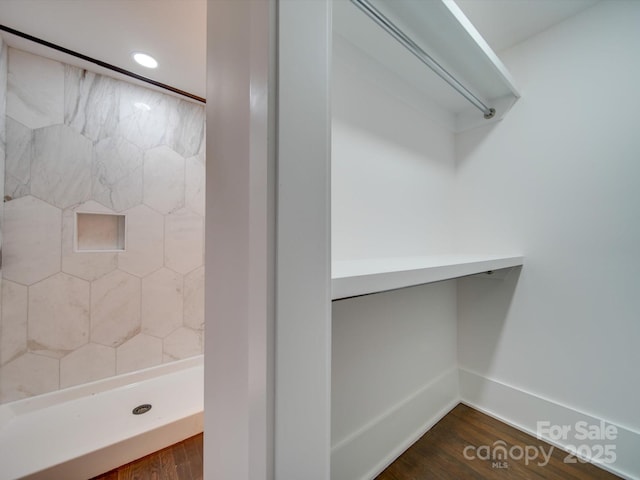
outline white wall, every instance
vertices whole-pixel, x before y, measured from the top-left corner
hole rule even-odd
[[[453,205],[454,157],[454,136],[430,117],[428,113],[402,100],[397,92],[407,95],[405,83],[391,83],[387,73],[381,72],[375,76],[364,75],[358,67],[359,60],[352,57],[357,51],[334,47],[332,86],[332,260],[340,260],[405,255],[423,255],[450,252],[452,239],[451,218]]]
[[[331,349],[329,205],[330,137],[329,84],[330,64],[330,4],[326,2],[226,1],[208,2],[208,57],[207,122],[208,154],[206,239],[211,248],[207,255],[206,308],[207,332],[205,363],[205,477],[223,480],[329,480],[330,449],[330,353]]]
[[[330,179],[330,113],[331,3],[295,0],[278,2],[278,109],[277,210],[275,373],[275,478],[279,480],[328,480],[330,475],[330,386],[331,364]]]
[[[606,1],[501,54],[523,94],[505,120],[495,126],[460,134],[456,139],[458,168],[456,188],[459,247],[463,250],[497,251],[519,249],[527,259],[520,276],[513,274],[503,282],[489,282],[473,279],[460,281],[458,346],[463,398],[525,428],[535,429],[535,421],[554,416],[558,422],[571,424],[575,411],[612,422],[621,429],[616,470],[640,477],[640,416],[638,412],[640,349],[640,283],[637,276],[640,266],[640,214],[640,132],[637,119],[640,108],[640,55],[640,3],[632,1]],[[534,414],[526,402],[536,399],[543,401]],[[501,395],[492,395],[504,386]],[[512,404],[506,400],[513,393]]]
[[[332,382],[332,480],[372,479],[438,420],[458,403],[458,383],[456,363],[456,288],[455,280],[333,302]]]
[[[452,238],[451,220],[455,166],[453,135],[431,119],[427,113],[407,103],[395,93],[405,88],[401,83],[389,83],[389,74],[370,77],[356,67],[360,60],[352,57],[354,50],[334,49],[332,85],[332,260],[408,255],[426,255],[451,250]],[[332,437],[331,480],[371,479],[458,402],[456,359],[456,282],[443,283],[334,302],[332,312]]]
[[[205,409],[204,478],[243,480],[272,480],[274,476],[273,453],[274,419],[274,342],[273,269],[275,253],[273,234],[275,212],[273,191],[275,166],[273,133],[275,5],[267,0],[250,2],[222,1],[209,2],[207,6],[207,190],[206,243],[210,247],[206,256],[205,308],[207,325],[205,353]]]
[[[632,154],[640,150],[633,120],[639,101],[632,88],[639,84],[640,69],[619,62],[635,57],[639,3],[606,2],[512,50],[505,56],[524,97],[502,123],[458,136],[454,156],[454,137],[387,89],[334,62],[332,184],[333,260],[449,251],[455,238],[461,251],[521,251],[528,257],[523,271],[514,270],[504,280],[468,279],[459,282],[458,297],[453,281],[333,303],[331,375],[332,377],[332,480],[370,478],[459,399],[455,374],[457,341],[464,399],[525,428],[531,428],[541,411],[553,420],[571,421],[579,411],[609,420],[621,427],[618,471],[637,472],[636,433],[639,428],[633,402],[637,399],[639,354],[631,351],[638,334],[638,298],[634,276],[640,230],[633,220],[638,203],[634,181],[640,172]],[[208,330],[209,349],[219,336],[207,365],[214,368],[225,352],[235,361],[207,374],[207,404],[216,404],[218,394],[235,417],[206,419],[216,432],[217,419],[229,425],[248,422],[246,313],[240,302],[213,296],[220,285],[208,283],[207,290],[213,300],[224,301],[240,320],[208,310],[207,317],[221,324]],[[318,358],[316,416],[307,435],[318,433],[316,454],[300,445],[301,455],[276,451],[276,461],[289,478],[303,467],[309,457],[318,468],[310,468],[315,478],[326,478],[323,442],[326,434],[324,351],[327,351],[323,308],[316,305],[307,316],[296,310],[287,317],[294,335],[287,340],[293,346],[297,335],[312,349],[303,367]],[[239,474],[233,478],[248,478],[242,462],[250,458],[244,430],[227,442],[222,434],[204,445],[209,466],[229,465],[238,460]],[[308,176],[309,171],[319,173],[318,184],[325,184],[324,148],[308,148],[315,156],[306,157],[290,137],[292,148],[286,164],[295,181],[295,160],[320,163],[306,172],[305,181],[313,198],[322,198]],[[289,430],[277,430],[286,421],[297,439],[306,422],[290,425],[308,412],[298,404],[290,417],[281,402],[282,424],[276,417],[276,438],[284,438]],[[305,266],[322,264],[327,252],[320,240],[317,261],[309,260],[305,242],[287,237],[304,252]],[[293,357],[279,359],[289,377],[305,380]],[[303,219],[304,210],[294,202],[286,203],[290,219]],[[300,399],[313,392],[313,380],[284,400]],[[322,282],[328,280],[319,268],[315,286],[318,299],[326,293]],[[303,331],[315,317],[318,343]],[[212,214],[208,216],[208,231],[223,233]],[[230,154],[215,160],[237,170]],[[313,91],[324,97],[324,75]],[[242,245],[232,248],[242,263]],[[315,231],[310,222],[300,235]],[[289,103],[289,114],[303,111]],[[299,185],[295,197],[305,199]],[[226,381],[236,392],[224,390]],[[241,446],[237,456],[232,441]],[[323,220],[315,228],[325,231]]]

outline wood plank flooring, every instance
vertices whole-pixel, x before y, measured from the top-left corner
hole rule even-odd
[[[548,455],[550,445],[464,405],[460,404],[456,407],[378,476],[376,480],[450,480],[503,479],[600,480],[618,479],[618,477],[587,463],[565,463],[566,453],[556,448],[552,449],[549,462],[542,466],[537,463],[545,463],[540,448]],[[203,435],[201,434],[102,475],[92,480],[203,480],[202,460],[203,444]],[[536,448],[539,456],[531,461],[508,459],[502,461],[478,459],[486,452],[478,449],[483,446],[494,447],[499,440],[503,442],[508,452],[513,446],[528,447],[531,455]],[[518,453],[518,449],[512,451]]]
[[[203,480],[203,434],[199,434],[174,445],[149,455],[97,477],[91,480]]]
[[[568,454],[556,448],[552,449],[549,461],[546,465],[540,449],[543,448],[547,458],[551,445],[464,405],[459,404],[448,414],[379,475],[376,480],[438,480],[515,479],[590,480],[618,479],[619,477],[587,463],[564,463]],[[477,457],[488,458],[487,451],[492,452],[499,441],[503,441],[508,452],[512,451],[514,455],[509,455],[502,461],[497,461],[490,458],[483,460]],[[530,458],[536,449],[538,457],[532,461],[514,460],[513,456],[517,457],[529,446]],[[490,449],[477,449],[487,445]]]

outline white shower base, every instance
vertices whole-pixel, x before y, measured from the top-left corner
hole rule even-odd
[[[31,479],[36,480],[85,480],[197,434],[203,431],[203,357],[202,355],[180,361],[22,400],[0,405],[0,480]],[[132,415],[132,409],[141,404],[152,404],[152,410],[142,415]]]

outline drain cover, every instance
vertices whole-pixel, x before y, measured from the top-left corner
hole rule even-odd
[[[152,404],[144,404],[137,406],[131,412],[135,415],[140,415],[146,413],[152,408]]]

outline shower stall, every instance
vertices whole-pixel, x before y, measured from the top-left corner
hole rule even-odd
[[[204,316],[204,265],[205,113],[200,103],[13,48],[2,42],[0,62],[0,186],[3,196],[0,349],[0,424],[1,478],[23,477],[80,455],[44,433],[56,428],[51,423],[64,408],[80,408],[68,418],[81,418],[79,429],[104,418],[110,423],[133,426],[123,435],[138,436],[141,419],[131,417],[131,410],[139,404],[155,405],[146,415],[151,431],[182,417],[190,419],[187,427],[181,426],[177,435],[165,435],[163,442],[177,441],[202,430],[202,357]],[[57,442],[59,457],[38,454],[31,449],[31,456],[50,463],[19,462],[19,443],[34,438],[48,438],[43,447]],[[191,392],[183,413],[176,398],[170,401],[171,409],[163,411],[168,391]],[[108,413],[91,414],[83,397],[94,396],[90,405],[98,406],[103,395],[110,396]],[[149,387],[157,375],[173,375],[175,387]],[[119,395],[113,392],[134,384],[147,393]],[[47,420],[35,422],[43,414]]]

